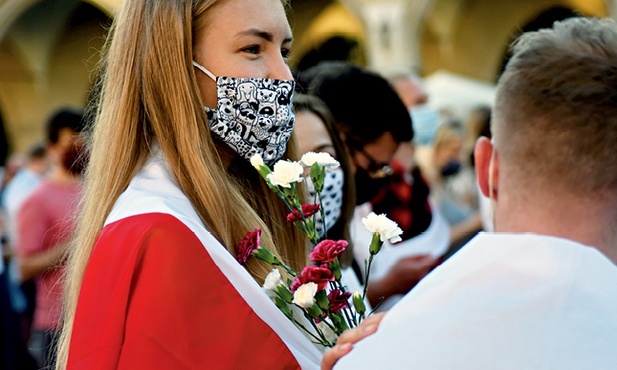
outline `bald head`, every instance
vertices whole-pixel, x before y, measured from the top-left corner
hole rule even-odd
[[[400,75],[395,75],[389,78],[389,82],[390,82],[405,105],[408,109],[420,105],[428,103],[428,95],[419,78],[409,74],[398,74]]]

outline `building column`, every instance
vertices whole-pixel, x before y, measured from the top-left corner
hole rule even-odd
[[[609,16],[613,19],[617,20],[617,0],[606,0]]]
[[[363,23],[367,32],[367,56],[368,66],[382,73],[387,74],[401,72],[418,71],[421,63],[420,48],[420,33],[423,20],[434,2],[433,0],[342,0],[350,9],[356,13]]]

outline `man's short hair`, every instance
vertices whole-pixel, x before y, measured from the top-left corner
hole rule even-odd
[[[46,128],[47,139],[50,144],[55,144],[58,142],[61,130],[65,128],[71,129],[74,133],[79,133],[84,129],[83,115],[80,111],[64,108],[55,112],[50,118],[47,123]]]
[[[27,155],[30,160],[43,159],[47,156],[46,146],[42,142],[38,142],[34,144],[28,149]]]
[[[524,34],[513,44],[513,55],[499,81],[492,129],[498,150],[503,163],[507,162],[518,178],[525,179],[529,186],[541,184],[557,187],[575,194],[590,194],[594,192],[607,190],[614,193],[617,188],[617,23],[608,19],[574,18],[560,22],[556,22],[552,28]]]

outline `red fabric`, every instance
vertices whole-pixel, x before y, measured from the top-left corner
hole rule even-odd
[[[99,237],[86,271],[78,303],[69,356],[68,369],[242,369],[299,369],[299,364],[275,332],[258,317],[217,267],[197,237],[182,223],[172,216],[158,213],[133,216],[106,226]]]
[[[432,219],[431,208],[428,201],[429,193],[429,188],[428,184],[422,176],[420,171],[417,167],[411,170],[410,174],[411,178],[411,183],[406,180],[405,169],[400,163],[395,161],[391,163],[393,175],[388,178],[389,182],[371,202],[373,211],[377,214],[385,213],[390,219],[396,222],[403,231],[401,237],[403,241],[407,240],[419,235],[427,230],[431,223]]]

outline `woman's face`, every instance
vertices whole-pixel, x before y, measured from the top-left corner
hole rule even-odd
[[[217,76],[267,78],[289,80],[293,79],[286,61],[292,42],[292,35],[281,0],[227,0],[219,2],[208,11],[206,25],[197,37],[194,49],[194,60]],[[216,83],[204,73],[197,72],[197,80],[205,106],[216,108]]]
[[[318,115],[306,110],[296,113],[296,120],[294,130],[296,136],[299,144],[300,152],[305,153],[310,151],[318,153],[319,152],[325,152],[336,158],[336,155],[332,141],[324,123],[322,121]]]

